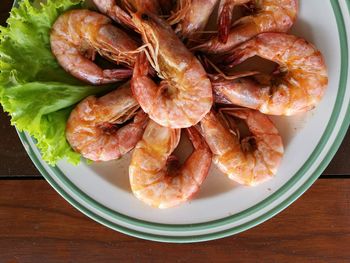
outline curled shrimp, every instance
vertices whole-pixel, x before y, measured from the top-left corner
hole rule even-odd
[[[50,35],[51,39],[51,48],[60,65],[68,72],[80,80],[96,85],[116,82],[131,76],[132,72],[131,68],[119,69],[103,69],[91,61],[95,59],[96,53],[118,64],[122,64],[128,67],[132,67],[136,56],[132,51],[138,48],[137,44],[123,31],[113,26],[110,19],[103,15],[87,10],[73,10],[67,12],[60,16],[54,24]]]
[[[181,134],[181,129],[173,129],[161,126],[150,120],[146,128],[142,139],[136,146],[133,152],[131,162],[129,169],[129,174],[132,191],[136,197],[148,205],[158,208],[168,208],[176,206],[189,200],[194,194],[198,192],[200,187],[207,176],[211,165],[212,155],[208,146],[194,127],[187,129],[187,134],[193,145],[194,150],[181,167],[178,166],[177,159],[172,154],[179,142]]]
[[[177,10],[168,20],[171,25],[177,24],[175,31],[177,33],[184,38],[188,38],[193,39],[195,34],[201,31],[203,31],[207,24],[210,16],[211,15],[218,0],[179,0]]]
[[[131,17],[128,12],[121,7],[126,7],[126,9],[131,8],[135,9],[139,11],[144,11],[146,10],[153,13],[158,14],[160,11],[160,6],[157,0],[124,0],[118,5],[116,0],[93,0],[94,3],[99,10],[103,13],[107,15],[115,21],[120,24],[133,29],[136,29],[134,24],[132,21]]]
[[[260,184],[273,177],[276,173],[282,158],[284,152],[282,140],[276,128],[267,116],[257,111],[241,108],[243,109],[231,109],[225,113],[245,121],[252,135],[240,140],[238,133],[230,132],[223,119],[212,111],[201,121],[199,126],[201,131],[213,154],[213,160],[219,169],[232,180],[240,184],[251,186]]]
[[[234,80],[226,80],[220,77],[213,81],[213,88],[216,95],[216,101],[221,103],[227,101],[234,104],[258,110],[263,113],[275,115],[292,115],[313,109],[319,102],[322,98],[328,85],[328,79],[326,67],[322,54],[312,45],[303,39],[295,36],[282,33],[264,33],[241,45],[234,49],[224,62],[232,66],[236,65],[253,56],[258,56],[278,63],[279,69],[269,78],[260,79],[258,78],[241,78]]]
[[[131,90],[129,85],[125,85],[99,98],[91,96],[79,103],[71,113],[66,126],[66,137],[72,148],[77,152],[81,153],[83,157],[95,161],[107,161],[117,159],[121,157],[134,148],[137,143],[141,138],[148,118],[142,111],[138,111],[139,107],[137,101],[133,98]],[[132,122],[120,128],[117,126],[124,123],[134,117]]]
[[[262,0],[258,1],[246,0],[221,0],[221,12],[219,15],[219,34],[208,41],[196,47],[195,49],[214,54],[224,53],[229,51],[236,46],[248,40],[261,33],[270,32],[287,32],[293,25],[296,19],[298,11],[298,0]],[[255,5],[250,9],[255,10],[255,14],[241,18],[234,23],[231,28],[233,10],[235,6],[248,3]]]
[[[211,83],[203,67],[199,61],[185,46],[176,35],[169,25],[163,20],[152,14],[133,14],[133,19],[142,34],[143,39],[147,46],[150,61],[161,78],[160,87],[148,76],[149,68],[145,53],[140,54],[135,65],[132,81],[132,89],[135,96],[144,111],[149,114],[150,118],[162,126],[173,128],[185,128],[190,127],[198,123],[209,111],[212,106],[213,98]]]

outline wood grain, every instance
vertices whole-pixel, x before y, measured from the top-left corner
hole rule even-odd
[[[303,196],[286,210],[267,222],[246,232],[227,238],[215,241],[193,244],[165,244],[141,240],[124,235],[106,228],[91,220],[73,208],[65,201],[44,181],[10,181],[4,180],[0,181],[0,262],[140,262],[293,262],[350,262],[350,180],[319,180],[319,181]]]
[[[337,175],[341,175],[348,176],[349,178],[350,172],[350,131],[348,128],[347,134],[345,138],[337,152],[337,153],[323,174],[326,175],[333,175],[337,178]]]
[[[40,174],[37,170],[27,154],[21,142],[20,141],[15,128],[10,126],[10,122],[9,117],[5,115],[2,111],[0,105],[0,160],[0,177],[30,177],[35,176],[40,177]]]

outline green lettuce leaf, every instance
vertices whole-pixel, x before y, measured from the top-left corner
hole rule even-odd
[[[10,114],[12,123],[21,131],[25,131],[35,138],[44,160],[51,165],[55,165],[59,160],[65,158],[73,164],[79,163],[81,157],[71,149],[65,138],[65,128],[67,119],[75,104],[90,95],[103,92],[109,87],[99,87],[87,86],[71,76],[60,67],[51,52],[49,34],[51,27],[59,15],[67,10],[82,7],[83,0],[48,0],[43,4],[37,1],[24,0],[15,8],[11,12],[7,27],[0,27],[0,101],[5,111]]]

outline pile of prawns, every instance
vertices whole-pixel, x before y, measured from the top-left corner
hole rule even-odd
[[[212,161],[230,179],[240,184],[252,186],[262,183],[274,176],[281,161],[284,151],[282,140],[277,129],[267,115],[293,115],[311,110],[318,104],[324,94],[328,83],[327,70],[321,53],[314,46],[303,39],[286,33],[296,21],[298,10],[298,0],[174,0],[125,0],[117,2],[113,0],[93,0],[100,13],[88,10],[71,10],[61,15],[54,24],[51,33],[51,48],[60,65],[69,73],[81,80],[94,85],[100,85],[132,79],[106,95],[99,97],[91,96],[80,102],[72,112],[67,122],[66,137],[72,148],[86,158],[95,161],[107,161],[120,158],[133,149],[129,172],[131,188],[135,196],[146,204],[159,208],[169,208],[185,202],[198,192],[209,171]],[[278,67],[270,75],[257,72],[240,72],[227,76],[229,70],[253,56],[257,56],[276,63]],[[193,152],[181,166],[173,153],[180,140],[182,127],[193,145]],[[208,37],[203,30],[219,1],[218,30]],[[97,54],[117,64],[118,68],[104,69],[93,62]],[[238,120],[245,122],[251,133],[242,139],[237,124]],[[249,12],[235,22],[233,15],[237,5]]]

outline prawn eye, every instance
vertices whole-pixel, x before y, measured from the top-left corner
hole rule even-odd
[[[149,21],[149,16],[147,14],[143,13],[141,16],[142,19],[147,21],[148,19]]]

